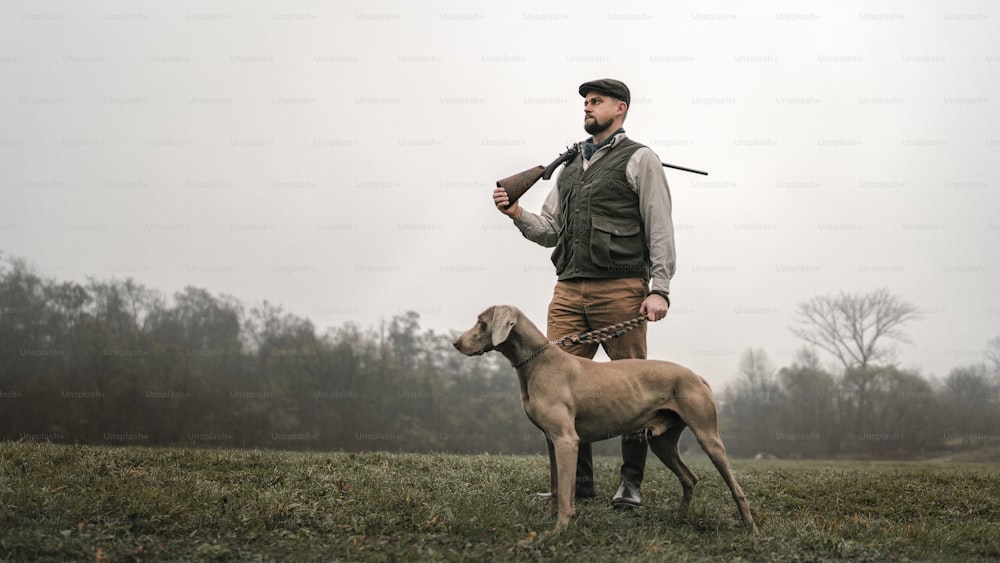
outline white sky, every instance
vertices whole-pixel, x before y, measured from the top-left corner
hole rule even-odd
[[[649,332],[650,356],[687,364],[719,386],[733,377],[743,350],[763,347],[777,366],[787,365],[800,344],[788,330],[796,304],[818,294],[885,288],[925,309],[925,318],[907,327],[914,344],[899,347],[900,364],[936,376],[981,359],[988,339],[999,335],[1000,151],[1000,13],[991,2],[922,2],[881,0],[877,2],[540,2],[3,2],[0,15],[0,252],[30,259],[42,273],[62,280],[132,278],[169,296],[190,284],[253,304],[266,299],[325,328],[351,321],[370,327],[410,309],[420,312],[424,329],[465,330],[481,310],[494,303],[516,303],[541,327],[555,278],[548,251],[529,242],[491,205],[494,180],[554,158],[569,143],[584,138],[579,83],[611,76],[627,82],[634,97],[626,127],[631,137],[654,148],[664,161],[709,170],[709,178],[670,171],[679,268],[672,284],[673,311]],[[539,183],[521,202],[536,211],[552,183]]]

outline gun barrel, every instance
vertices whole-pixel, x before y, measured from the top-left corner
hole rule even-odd
[[[666,163],[661,163],[663,167],[671,168],[698,174],[704,175],[708,176],[708,172],[690,168]]]

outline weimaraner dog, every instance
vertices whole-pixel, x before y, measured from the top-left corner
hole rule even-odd
[[[719,430],[713,393],[705,380],[687,368],[666,361],[625,359],[608,362],[598,362],[574,356],[550,344],[538,328],[515,307],[499,305],[489,308],[478,316],[477,324],[454,341],[454,346],[465,355],[479,355],[492,350],[498,351],[508,358],[517,371],[523,407],[528,417],[553,442],[555,453],[554,466],[550,466],[552,495],[550,512],[558,515],[556,530],[563,528],[574,514],[576,459],[580,442],[591,442],[638,430],[644,431],[651,450],[679,478],[683,491],[681,510],[687,510],[698,479],[679,457],[678,440],[685,427],[690,427],[702,448],[708,455],[730,489],[743,525],[756,532],[756,527],[742,489],[733,476]]]

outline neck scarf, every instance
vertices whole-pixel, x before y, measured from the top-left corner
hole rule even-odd
[[[624,133],[624,128],[620,128],[603,141],[599,143],[593,143],[593,136],[584,142],[583,149],[583,153],[584,159],[589,160],[599,149],[610,144],[619,133]]]

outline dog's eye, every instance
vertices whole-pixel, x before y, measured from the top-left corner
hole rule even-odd
[[[484,320],[479,320],[477,326],[479,329],[484,330],[485,330],[487,326]]]

